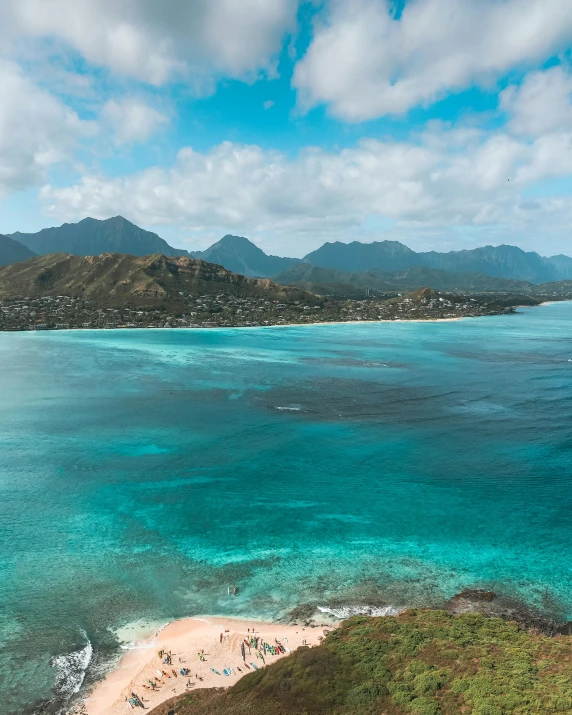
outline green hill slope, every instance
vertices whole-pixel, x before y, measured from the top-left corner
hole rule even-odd
[[[454,616],[442,611],[421,611],[411,610],[398,616],[378,618],[356,617],[345,622],[317,648],[301,649],[265,669],[248,675],[228,690],[202,690],[174,699],[153,710],[153,715],[166,715],[171,712],[181,715],[260,715],[268,713],[275,715],[329,714],[430,715],[542,715],[572,712],[572,639],[568,636],[551,637],[530,634],[513,623],[475,613]]]
[[[317,267],[307,263],[300,263],[274,276],[273,280],[281,284],[293,286],[319,294],[346,297],[358,297],[366,295],[366,289],[378,293],[413,290],[425,286],[430,286],[435,290],[481,292],[503,292],[525,294],[550,293],[571,293],[572,280],[541,284],[534,284],[529,282],[496,277],[479,273],[459,273],[420,266],[415,266],[404,271],[385,272],[373,270],[351,273],[338,270]]]
[[[96,256],[81,257],[59,253],[36,257],[23,262],[0,268],[0,298],[14,298],[24,296],[36,297],[42,295],[66,295],[94,301],[103,306],[118,306],[127,303],[140,306],[175,305],[181,302],[181,294],[209,294],[224,293],[239,296],[258,296],[273,299],[288,297],[306,297],[298,289],[276,285],[268,279],[254,279],[233,273],[220,266],[200,260],[184,257],[168,257],[159,254],[141,257],[109,253]]]
[[[385,272],[373,270],[351,273],[338,270],[317,267],[307,263],[300,263],[272,277],[277,282],[286,285],[293,285],[319,293],[331,295],[356,295],[364,293],[366,289],[381,292],[411,290],[428,285],[437,290],[459,290],[497,292],[501,291],[512,292],[531,292],[537,288],[531,283],[500,278],[477,273],[458,273],[419,266],[413,267],[403,271]]]

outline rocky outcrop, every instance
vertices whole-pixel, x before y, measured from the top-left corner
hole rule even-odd
[[[489,617],[496,617],[515,622],[528,631],[541,633],[552,636],[563,634],[572,635],[572,622],[559,620],[543,614],[521,602],[506,596],[499,595],[494,592],[480,589],[467,589],[453,596],[444,606],[446,611],[455,615],[472,612],[477,612]]]

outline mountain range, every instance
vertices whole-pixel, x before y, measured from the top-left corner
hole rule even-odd
[[[357,242],[347,244],[339,242],[325,244],[315,251],[305,256],[304,261],[318,267],[335,269],[350,272],[359,272],[368,270],[397,271],[419,266],[456,272],[467,272],[482,273],[490,276],[538,283],[572,278],[572,258],[562,255],[546,258],[534,252],[526,252],[517,247],[508,245],[492,246],[442,253],[434,251],[426,252],[415,252],[406,246],[396,241],[382,241],[365,244]]]
[[[164,255],[193,257],[223,266],[228,270],[250,277],[271,277],[305,264],[352,274],[373,271],[388,273],[421,267],[454,273],[479,274],[491,277],[536,283],[572,279],[572,258],[561,254],[550,257],[544,257],[535,252],[526,252],[517,247],[508,245],[492,246],[449,252],[416,252],[397,241],[326,243],[301,259],[268,255],[245,237],[227,235],[205,250],[192,252],[174,248],[156,234],[141,228],[120,216],[101,221],[89,217],[77,223],[44,229],[34,234],[14,233],[7,237],[38,255],[63,252],[79,256],[96,255],[109,252],[142,256],[160,253]],[[8,259],[17,247],[12,245],[11,253],[6,249],[7,259],[3,255],[3,245],[0,241],[0,264],[26,259],[29,255]]]

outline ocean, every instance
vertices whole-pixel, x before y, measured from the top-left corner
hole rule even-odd
[[[516,598],[557,618],[572,618],[572,303],[555,303],[504,316],[435,323],[381,323],[241,329],[76,331],[0,334],[0,687],[4,713],[63,713],[72,695],[101,675],[128,645],[153,627],[184,615],[207,614],[278,618],[307,603],[341,616],[361,609],[439,604],[464,588],[486,588]],[[236,584],[238,596],[227,595]]]

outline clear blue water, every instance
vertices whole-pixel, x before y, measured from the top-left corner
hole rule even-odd
[[[3,707],[18,714],[50,695],[59,671],[58,688],[75,690],[88,654],[83,650],[89,638],[94,650],[87,680],[118,647],[114,630],[132,622],[157,622],[199,613],[279,617],[295,605],[434,604],[466,587],[490,587],[563,617],[572,617],[571,523],[572,519],[572,303],[523,309],[521,314],[452,322],[310,326],[277,329],[75,332],[0,335],[0,672]],[[239,586],[237,598],[227,597],[228,585]],[[53,656],[61,656],[59,670],[49,666]]]

